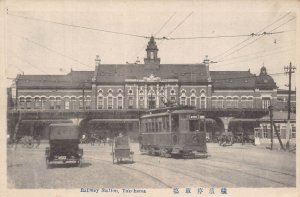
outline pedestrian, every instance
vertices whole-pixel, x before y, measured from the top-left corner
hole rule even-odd
[[[37,143],[36,148],[38,148],[40,144],[41,137],[39,133],[36,138]]]

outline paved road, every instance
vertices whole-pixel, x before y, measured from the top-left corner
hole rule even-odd
[[[288,153],[275,150],[271,151],[263,148],[250,145],[245,145],[235,144],[231,147],[221,147],[216,144],[208,144],[208,148],[210,156],[206,159],[181,159],[165,158],[141,154],[138,149],[138,144],[132,144],[132,150],[135,152],[133,164],[127,164],[113,165],[110,154],[111,150],[111,146],[98,146],[82,145],[84,152],[84,161],[81,169],[71,164],[64,165],[58,164],[51,169],[46,168],[44,153],[46,145],[42,144],[39,148],[28,149],[19,147],[15,148],[9,148],[7,151],[8,155],[7,159],[8,171],[8,188],[73,188],[75,189],[83,187],[98,188],[158,188],[181,187],[234,187],[295,187],[296,183],[296,155],[293,153]]]

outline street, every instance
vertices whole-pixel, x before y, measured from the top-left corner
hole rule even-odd
[[[238,187],[296,187],[296,154],[277,150],[270,151],[263,147],[259,147],[248,144],[244,145],[238,144],[234,144],[233,146],[223,147],[213,143],[208,143],[208,152],[210,156],[206,159],[182,159],[166,158],[146,155],[139,152],[138,144],[132,143],[131,148],[134,152],[134,163],[112,164],[111,146],[102,144],[93,146],[86,144],[80,146],[84,149],[83,163],[81,168],[71,164],[56,164],[50,169],[46,169],[45,156],[44,157],[46,144],[41,144],[39,148],[23,148],[19,146],[7,149],[7,168],[8,188],[56,188],[101,188],[161,188],[184,187],[229,187],[233,188]]]

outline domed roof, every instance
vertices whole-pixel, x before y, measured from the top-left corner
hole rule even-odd
[[[271,90],[275,88],[277,88],[277,87],[276,83],[275,83],[273,78],[269,75],[268,76],[267,70],[265,66],[262,66],[259,76],[256,77],[256,88],[263,90]]]

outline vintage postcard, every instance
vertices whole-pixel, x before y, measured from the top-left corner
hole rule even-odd
[[[299,136],[296,112],[297,93],[296,88],[299,65],[299,1],[126,1],[12,1],[2,1],[3,41],[2,53],[3,59],[2,95],[3,107],[1,165],[2,182],[1,196],[70,196],[190,196],[299,196],[299,170],[297,166]]]

